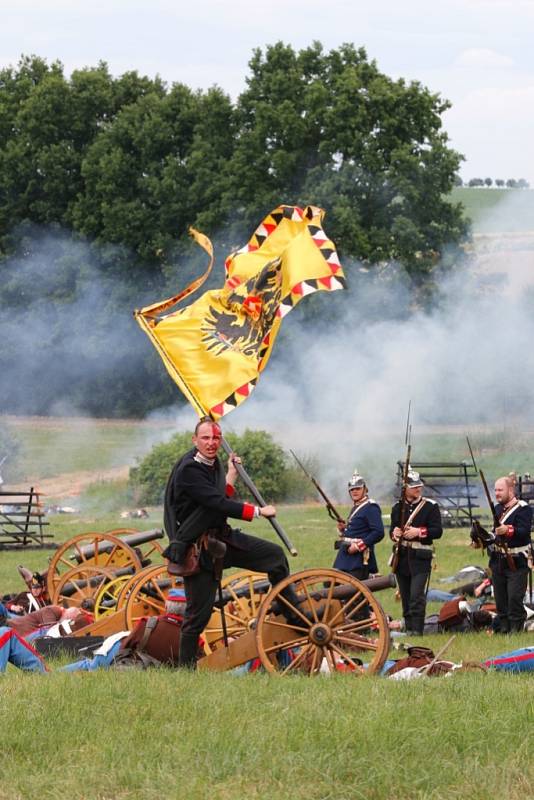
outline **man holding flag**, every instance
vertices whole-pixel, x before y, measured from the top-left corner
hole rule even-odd
[[[187,603],[181,638],[179,666],[195,667],[199,637],[209,620],[213,609],[221,568],[237,567],[266,573],[273,586],[289,574],[289,565],[280,545],[229,528],[226,517],[248,521],[258,517],[275,517],[276,509],[271,505],[260,507],[233,499],[238,457],[231,455],[226,476],[218,454],[223,439],[219,425],[208,418],[202,418],[197,425],[193,437],[194,448],[178,461],[172,471],[166,487],[164,510],[165,527],[171,543],[163,554],[173,563],[181,564],[191,543],[206,535],[200,554],[199,571],[195,574],[183,576]],[[301,601],[290,591],[290,600],[294,604]]]
[[[216,421],[242,403],[251,394],[268,361],[283,318],[308,294],[345,289],[345,280],[335,247],[321,227],[324,214],[321,208],[280,205],[264,219],[246,245],[226,258],[224,287],[206,292],[186,307],[170,312],[173,306],[199,288],[209,275],[213,264],[213,246],[207,237],[191,228],[192,236],[211,258],[206,273],[179,294],[134,312],[135,318],[155,346],[170,375],[201,418],[193,438],[194,449],[177,462],[168,481],[165,498],[165,526],[171,542],[165,554],[172,563],[183,564],[191,544],[204,534],[198,572],[184,577],[187,606],[182,632],[180,665],[193,666],[198,638],[210,618],[221,568],[236,566],[267,573],[273,585],[289,574],[288,564],[281,547],[228,528],[226,517],[249,520],[259,515],[269,519],[291,553],[297,554],[275,519],[275,507],[265,504],[233,453],[230,457],[226,477],[217,455],[221,443],[227,449]],[[279,608],[290,624],[298,624],[297,606],[302,600],[289,585],[282,596],[284,608]],[[257,501],[257,506],[233,500],[233,486],[237,473],[245,480]]]

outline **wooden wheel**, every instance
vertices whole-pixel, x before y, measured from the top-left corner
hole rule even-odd
[[[266,595],[270,588],[266,574],[244,570],[228,576],[222,582],[223,593],[232,597],[224,608],[227,632],[229,637],[236,638],[251,630],[255,625],[262,599]],[[208,624],[202,635],[205,642],[204,650],[207,654],[223,643],[223,629],[220,609],[215,608]]]
[[[142,563],[149,566],[153,555],[161,555],[164,549],[158,540],[152,540],[139,545],[132,545],[132,547],[136,552]],[[136,528],[121,528],[117,529],[113,529],[106,532],[106,535],[111,535],[120,537],[130,534],[138,534],[142,532]]]
[[[57,605],[61,604],[69,606],[80,606],[83,600],[87,598],[93,599],[103,586],[113,579],[113,571],[105,568],[84,564],[73,568],[62,575],[55,587],[54,594],[51,599],[52,603]]]
[[[63,544],[55,553],[51,560],[47,575],[47,585],[49,596],[53,598],[56,585],[65,573],[77,566],[92,566],[116,570],[132,566],[136,570],[141,569],[141,562],[137,552],[118,537],[107,533],[90,532],[77,535]]]
[[[312,675],[321,672],[350,671],[357,674],[378,672],[386,661],[390,645],[389,627],[382,607],[372,592],[363,584],[348,574],[332,569],[308,569],[290,576],[277,584],[262,603],[257,620],[256,639],[258,654],[265,669],[270,672],[304,674]],[[301,601],[298,605],[291,602],[284,596],[284,590],[291,585]],[[290,625],[280,609],[286,609],[293,618]]]
[[[114,613],[118,607],[118,598],[124,585],[131,580],[132,575],[125,575],[114,578],[102,586],[95,597],[95,605],[94,612],[95,620]]]
[[[141,570],[137,581],[132,582],[124,603],[126,615],[127,629],[132,630],[140,618],[159,615],[164,612],[165,602],[170,589],[184,586],[182,579],[169,575],[167,571],[167,565],[161,565]],[[127,584],[122,591],[126,592]]]

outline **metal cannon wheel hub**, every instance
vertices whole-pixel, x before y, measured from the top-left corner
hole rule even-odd
[[[326,624],[321,622],[315,624],[310,628],[309,635],[310,640],[316,645],[323,646],[329,643],[333,637],[332,629]]]

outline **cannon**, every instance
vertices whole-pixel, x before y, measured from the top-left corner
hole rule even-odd
[[[206,655],[197,663],[200,670],[227,670],[257,659],[268,673],[313,675],[320,672],[349,671],[357,675],[377,673],[382,667],[389,653],[390,641],[388,621],[374,592],[395,586],[394,575],[362,582],[345,573],[332,569],[309,569],[291,575],[271,589],[264,575],[244,572],[225,578],[222,600],[229,643],[224,643],[221,609],[216,606],[204,634]],[[117,601],[117,610],[73,634],[77,636],[94,635],[106,636],[121,630],[132,629],[140,618],[162,613],[168,591],[181,583],[180,579],[168,575],[166,565],[144,569],[124,583]],[[295,607],[285,599],[283,591],[291,583],[301,601]],[[280,610],[288,605],[293,618],[290,624]]]
[[[117,529],[106,532],[89,532],[77,535],[65,542],[55,553],[51,560],[47,573],[47,585],[49,596],[55,599],[57,592],[57,587],[65,574],[77,566],[82,567],[93,567],[115,571],[129,567],[135,572],[150,564],[152,554],[160,555],[162,550],[158,540],[163,536],[163,531],[159,529],[143,532],[126,529]]]
[[[350,671],[356,674],[372,674],[378,672],[385,662],[390,648],[389,626],[382,608],[373,592],[396,585],[394,576],[368,581],[360,581],[347,574],[334,569],[308,569],[289,576],[271,589],[261,602],[253,625],[225,645],[219,644],[197,664],[200,670],[228,670],[258,659],[266,671],[285,675],[290,673],[313,675],[321,672]],[[299,605],[293,605],[284,597],[284,589],[292,584],[300,599]],[[287,606],[293,618],[290,624],[280,610]]]
[[[115,536],[120,536],[122,542],[132,548],[137,548],[150,542],[153,542],[164,537],[164,531],[161,529],[154,529],[146,531],[136,531],[134,532],[130,529],[120,529],[110,532]],[[80,563],[83,561],[86,562],[94,558],[96,550],[103,554],[110,554],[114,548],[114,544],[110,541],[109,543],[94,543],[82,546],[74,551],[70,558]]]

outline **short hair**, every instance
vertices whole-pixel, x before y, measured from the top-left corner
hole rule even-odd
[[[210,417],[205,415],[206,416],[201,417],[197,423],[194,430],[194,435],[197,436],[198,434],[199,429],[203,424],[208,423],[217,425],[217,427],[221,427]]]
[[[515,473],[511,473],[506,476],[502,476],[496,480],[503,480],[506,484],[508,488],[515,492],[516,486],[517,481]]]

